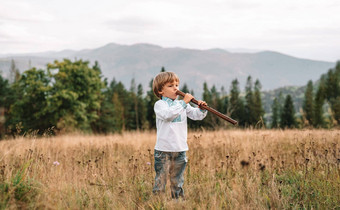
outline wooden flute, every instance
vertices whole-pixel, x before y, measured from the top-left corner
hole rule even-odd
[[[225,120],[234,125],[236,125],[238,122],[235,120],[225,115],[210,107],[209,106],[201,105],[200,108],[204,109],[212,113]],[[185,97],[185,93],[181,92],[183,91],[177,90],[176,94],[181,96],[184,97]],[[197,105],[198,105],[198,101],[197,100],[193,98],[191,101],[192,102]]]

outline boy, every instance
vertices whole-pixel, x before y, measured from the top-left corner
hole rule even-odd
[[[183,174],[187,163],[186,151],[188,151],[187,138],[187,117],[194,120],[203,120],[207,114],[206,110],[191,107],[189,103],[193,97],[191,94],[186,94],[183,100],[177,100],[176,92],[179,86],[179,78],[174,72],[161,72],[153,79],[153,93],[160,99],[154,104],[154,109],[156,116],[157,140],[154,151],[155,165],[155,170],[156,174],[155,179],[155,184],[153,189],[153,193],[165,192],[165,188],[167,180],[168,173],[170,174],[171,190],[171,194],[172,198],[184,197],[184,191],[182,187],[184,182]],[[203,101],[198,101],[198,105],[208,105]]]

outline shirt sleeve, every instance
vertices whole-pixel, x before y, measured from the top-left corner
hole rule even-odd
[[[154,106],[154,110],[156,115],[156,118],[158,118],[165,121],[171,121],[175,119],[184,109],[188,107],[183,100],[183,102],[181,102],[177,103],[172,106],[169,107],[166,103],[160,100],[156,102]]]
[[[187,104],[186,112],[188,117],[193,120],[202,120],[206,117],[207,113],[207,110],[203,110],[199,108],[195,108],[191,106],[189,105],[191,104]]]

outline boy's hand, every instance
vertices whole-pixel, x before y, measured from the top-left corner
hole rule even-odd
[[[202,107],[203,106],[207,106],[207,103],[204,101],[198,100],[198,105],[201,109]]]
[[[186,93],[184,98],[183,99],[186,104],[187,104],[194,98],[191,94],[187,93]]]

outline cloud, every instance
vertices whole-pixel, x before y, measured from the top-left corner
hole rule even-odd
[[[161,27],[159,23],[153,20],[135,16],[128,16],[130,17],[126,17],[107,21],[105,23],[109,28],[117,31],[131,33],[136,33],[145,32],[149,30],[152,30],[158,27]]]

